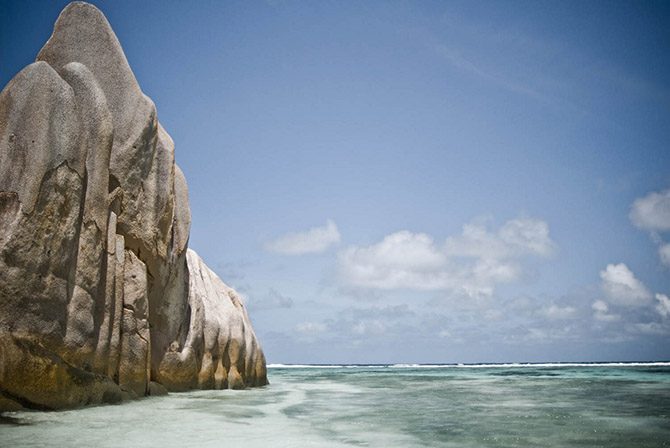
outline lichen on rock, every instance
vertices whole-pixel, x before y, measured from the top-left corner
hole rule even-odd
[[[240,388],[267,384],[265,359],[240,297],[217,277],[187,245],[191,218],[185,177],[174,161],[174,142],[158,122],[154,103],[142,93],[118,41],[104,15],[89,3],[73,2],[59,16],[52,35],[34,62],[17,74],[0,93],[0,411],[20,408],[55,409],[116,402],[129,398],[195,388]]]

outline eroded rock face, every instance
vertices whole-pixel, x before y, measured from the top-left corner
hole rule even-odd
[[[264,356],[239,296],[216,276],[193,251],[187,248],[190,220],[186,180],[174,160],[174,142],[157,121],[154,104],[141,91],[117,39],[103,14],[92,5],[76,1],[65,8],[56,22],[52,36],[40,52],[36,62],[23,69],[0,93],[0,411],[21,407],[55,409],[120,400],[170,390],[198,388],[237,388],[267,384]]]
[[[167,353],[159,367],[157,379],[173,390],[184,390],[196,387],[203,389],[241,388],[266,384],[265,373],[265,358],[259,346],[245,309],[239,296],[234,290],[221,281],[217,275],[207,267],[201,258],[192,250],[188,249],[186,256],[189,275],[189,304],[191,311],[188,336],[183,349]],[[197,363],[197,372],[192,366]]]

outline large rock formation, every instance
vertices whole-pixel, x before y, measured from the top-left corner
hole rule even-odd
[[[55,409],[122,400],[166,389],[175,391],[196,388],[237,388],[267,384],[264,357],[239,296],[219,279],[187,245],[190,219],[186,182],[174,159],[174,143],[157,120],[155,106],[141,91],[117,39],[104,15],[91,4],[76,2],[66,7],[56,22],[52,36],[39,53],[36,61],[17,74],[0,94],[0,411],[21,407]]]

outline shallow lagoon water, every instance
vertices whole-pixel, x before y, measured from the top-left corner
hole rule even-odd
[[[549,364],[539,365],[425,366],[274,366],[269,369],[270,387],[240,391],[198,391],[145,399],[114,406],[102,406],[71,411],[6,413],[0,426],[0,447],[112,447],[125,446],[142,447],[229,446],[262,447],[348,447],[352,446],[397,447],[670,447],[670,363],[586,365]]]

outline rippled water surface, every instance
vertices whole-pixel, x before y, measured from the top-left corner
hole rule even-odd
[[[603,365],[411,366],[385,366],[271,367],[269,377],[272,384],[265,388],[242,391],[199,391],[146,399],[115,406],[104,406],[64,412],[22,412],[5,414],[0,425],[0,447],[36,447],[47,446],[70,447],[187,447],[341,447],[345,446],[414,447],[670,447],[670,363],[651,365]]]

